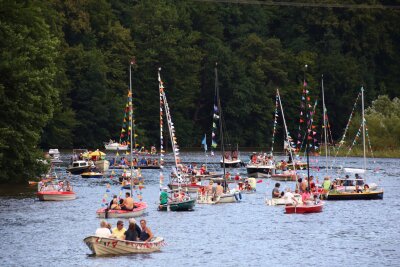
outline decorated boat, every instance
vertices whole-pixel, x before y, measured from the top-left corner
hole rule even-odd
[[[201,187],[202,186],[196,183],[180,183],[182,184],[176,183],[169,183],[168,186],[171,190],[177,190],[179,187],[183,189],[181,190],[187,191],[191,193],[196,193]]]
[[[131,241],[123,240],[112,238],[108,238],[93,236],[88,236],[83,241],[96,256],[113,255],[133,254],[138,253],[149,253],[153,252],[158,251],[165,245],[163,237],[154,237],[151,241],[147,242]]]
[[[197,201],[189,195],[191,194],[186,194],[191,186],[182,187],[185,183],[183,181],[188,181],[188,179],[182,177],[182,169],[181,160],[179,154],[179,148],[171,115],[164,87],[160,73],[161,69],[159,69],[158,75],[159,87],[160,109],[160,164],[161,168],[159,177],[160,181],[160,190],[163,186],[164,182],[163,166],[164,162],[164,137],[163,116],[165,111],[166,120],[173,152],[175,165],[173,168],[173,177],[171,174],[171,182],[168,186],[172,189],[170,192],[170,197],[168,197],[167,203],[162,203],[160,198],[160,204],[158,208],[161,211],[192,211]],[[195,192],[197,192],[197,188],[194,188]]]
[[[97,217],[102,218],[125,218],[138,217],[143,215],[146,211],[147,207],[147,203],[143,202],[136,202],[135,205],[136,207],[132,210],[131,211],[125,210],[112,210],[107,208],[107,207],[99,209],[96,211]]]
[[[284,197],[280,198],[266,198],[266,201],[265,201],[267,205],[271,206],[284,205],[293,203],[293,201],[288,199]],[[297,203],[302,203],[302,199],[300,194],[293,194],[294,198],[296,199]]]
[[[335,190],[337,191],[330,191],[323,195],[322,197],[327,200],[372,200],[383,199],[383,189],[379,189],[381,190],[372,190],[365,192],[342,192]]]
[[[324,204],[321,200],[320,202],[315,204],[315,203],[306,204],[302,203],[297,205],[286,205],[285,208],[285,213],[288,214],[292,214],[296,213],[298,214],[313,213],[317,213],[322,212]]]
[[[250,163],[246,165],[246,167],[247,173],[249,177],[260,178],[269,178],[273,172],[273,171],[275,168],[276,167],[272,165],[258,164]]]
[[[76,160],[78,161],[73,161],[72,164],[67,167],[66,171],[72,173],[70,174],[78,175],[88,171],[94,166],[87,161],[85,160]]]

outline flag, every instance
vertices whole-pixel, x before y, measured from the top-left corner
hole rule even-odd
[[[207,150],[206,135],[207,134],[205,134],[201,144],[204,145],[204,150],[207,151]]]

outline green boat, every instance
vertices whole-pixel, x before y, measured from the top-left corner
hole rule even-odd
[[[180,202],[171,202],[167,204],[165,204],[159,207],[159,211],[167,211],[169,205],[169,210],[172,211],[192,211],[195,205],[196,201],[195,199],[192,199],[188,200]]]

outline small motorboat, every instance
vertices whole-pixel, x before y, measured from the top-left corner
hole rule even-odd
[[[353,192],[341,192],[336,190],[332,190],[327,193],[321,197],[327,200],[368,200],[383,199],[383,193],[384,195],[383,189],[379,189],[381,190],[371,190],[367,192],[359,192],[361,193]]]
[[[285,213],[287,214],[291,214],[295,213],[299,214],[312,213],[317,213],[322,212],[323,206],[324,204],[321,200],[320,202],[315,204],[315,202],[309,203],[303,203],[295,205],[293,205],[289,204],[285,206]]]
[[[39,182],[37,195],[40,201],[57,201],[72,200],[76,199],[76,195],[73,191],[69,184],[59,183],[51,183]]]
[[[49,150],[48,154],[50,158],[50,162],[54,164],[61,164],[63,162],[60,158],[60,153],[58,149],[49,149]]]
[[[102,218],[126,218],[137,217],[142,216],[145,212],[147,208],[147,203],[143,202],[137,202],[135,203],[136,207],[132,211],[122,210],[111,210],[107,208],[102,208],[96,211],[97,217]]]
[[[107,142],[109,143],[105,143],[105,148],[106,150],[117,151],[117,150],[122,151],[126,151],[128,149],[128,145],[124,145],[117,142]]]
[[[278,181],[296,181],[298,177],[298,176],[295,171],[290,170],[288,171],[278,172],[278,173],[276,172],[272,174],[271,175],[271,179]]]
[[[103,173],[90,171],[91,172],[85,172],[81,174],[81,177],[84,178],[103,178]]]
[[[158,251],[164,246],[164,239],[161,237],[154,237],[150,242],[129,241],[112,238],[107,238],[94,236],[90,236],[83,239],[84,242],[94,254],[98,256],[109,255],[119,255],[137,253],[149,253],[153,252]]]
[[[288,204],[288,202],[292,203],[292,201],[287,199],[283,197],[281,198],[270,198],[272,199],[266,198],[266,204],[271,206],[284,205]],[[302,203],[302,198],[300,194],[294,194],[293,193],[294,197],[298,203]]]
[[[84,160],[79,160],[72,162],[72,163],[66,170],[72,174],[76,175],[81,174],[88,171],[92,168],[92,166],[88,161]]]
[[[249,163],[246,167],[247,172],[248,176],[258,178],[269,178],[275,168],[276,167],[272,165],[268,165],[253,163]]]
[[[242,198],[241,193],[238,191],[232,191],[234,192],[223,193],[222,195],[218,196],[210,195],[206,193],[204,194],[198,194],[197,199],[197,203],[200,204],[211,204],[230,203],[235,203],[241,200]]]

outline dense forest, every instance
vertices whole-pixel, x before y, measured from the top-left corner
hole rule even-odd
[[[386,144],[392,148],[398,148],[400,139],[399,104],[400,72],[400,9],[369,9],[290,7],[168,0],[77,0],[73,1],[53,0],[0,0],[0,114],[0,182],[21,181],[42,171],[37,162],[43,149],[83,147],[102,148],[103,142],[112,138],[119,139],[127,91],[129,86],[129,64],[133,58],[136,63],[133,67],[133,93],[138,143],[148,145],[157,144],[159,139],[159,107],[157,69],[162,66],[162,74],[181,147],[199,146],[204,133],[210,137],[214,96],[214,66],[218,61],[219,83],[224,119],[230,142],[241,146],[266,147],[271,145],[276,88],[280,90],[290,130],[295,131],[298,127],[304,78],[312,100],[321,100],[321,78],[323,74],[326,102],[333,139],[339,141],[361,86],[365,88],[367,106],[375,105],[368,110],[370,134],[373,143],[384,149]],[[324,3],[387,4],[384,0],[352,1],[331,0]],[[320,113],[322,108],[319,102],[315,113]],[[383,132],[386,142],[379,139]],[[278,138],[284,137],[281,128]],[[316,114],[317,121],[323,117]],[[391,1],[392,6],[400,1]]]

